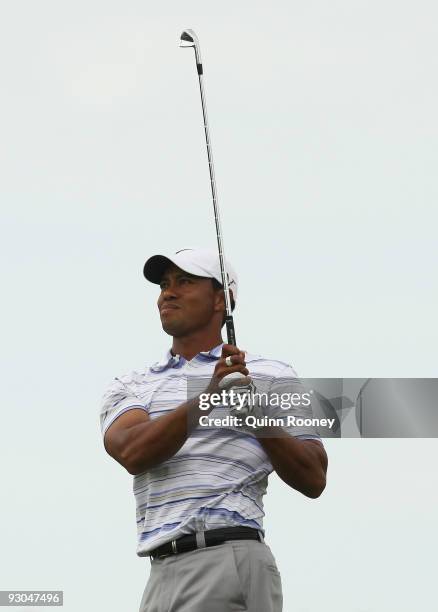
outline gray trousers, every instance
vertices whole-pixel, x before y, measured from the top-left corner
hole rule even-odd
[[[150,560],[151,566],[150,576],[143,594],[139,612],[221,612],[236,611],[259,612],[282,612],[282,588],[280,574],[269,546],[256,540],[230,540],[218,545],[170,556],[160,559]]]

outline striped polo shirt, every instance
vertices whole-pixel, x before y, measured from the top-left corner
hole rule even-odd
[[[137,555],[146,556],[150,551],[164,543],[190,533],[230,526],[246,526],[263,530],[263,497],[267,491],[268,477],[274,468],[262,446],[254,435],[238,428],[218,428],[198,426],[175,455],[155,467],[133,477],[133,489],[135,497],[138,544]],[[114,379],[104,396],[100,414],[100,423],[103,436],[115,419],[128,410],[140,408],[146,411],[152,420],[172,411],[187,400],[191,382],[195,380],[198,387],[206,388],[222,349],[222,344],[207,352],[201,352],[189,361],[168,351],[164,359],[143,371],[135,371]],[[288,388],[297,375],[291,366],[282,362],[246,353],[246,363],[255,386],[269,384],[270,388]],[[313,429],[294,427],[293,435],[304,438],[320,438]],[[208,417],[222,416],[229,409],[222,406],[211,411]],[[301,407],[299,416],[307,416]]]

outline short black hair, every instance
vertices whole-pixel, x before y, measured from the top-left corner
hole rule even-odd
[[[211,278],[212,284],[214,289],[216,290],[220,289],[223,291],[224,289],[222,284],[215,278]],[[230,295],[231,306],[231,310],[234,311],[235,306],[235,302],[233,297],[231,296]],[[222,322],[222,328],[225,323],[226,319],[226,314],[225,312]]]

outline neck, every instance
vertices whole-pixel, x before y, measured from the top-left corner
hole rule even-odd
[[[205,352],[209,351],[223,342],[220,332],[213,332],[210,334],[206,334],[204,330],[182,337],[173,337],[172,352],[174,355],[178,354],[185,358],[188,362],[196,355],[201,352]]]

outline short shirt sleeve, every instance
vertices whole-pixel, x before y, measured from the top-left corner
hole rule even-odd
[[[322,443],[317,427],[312,421],[314,417],[311,403],[312,399],[311,395],[301,381],[292,366],[286,365],[272,381],[269,389],[270,405],[270,416],[282,417],[284,422],[283,429],[293,436],[305,439],[316,439]]]
[[[126,384],[122,382],[119,378],[115,378],[109,386],[102,399],[100,414],[100,424],[102,436],[104,436],[110,425],[123,413],[134,408],[139,408],[147,411],[145,404],[129,388]]]

